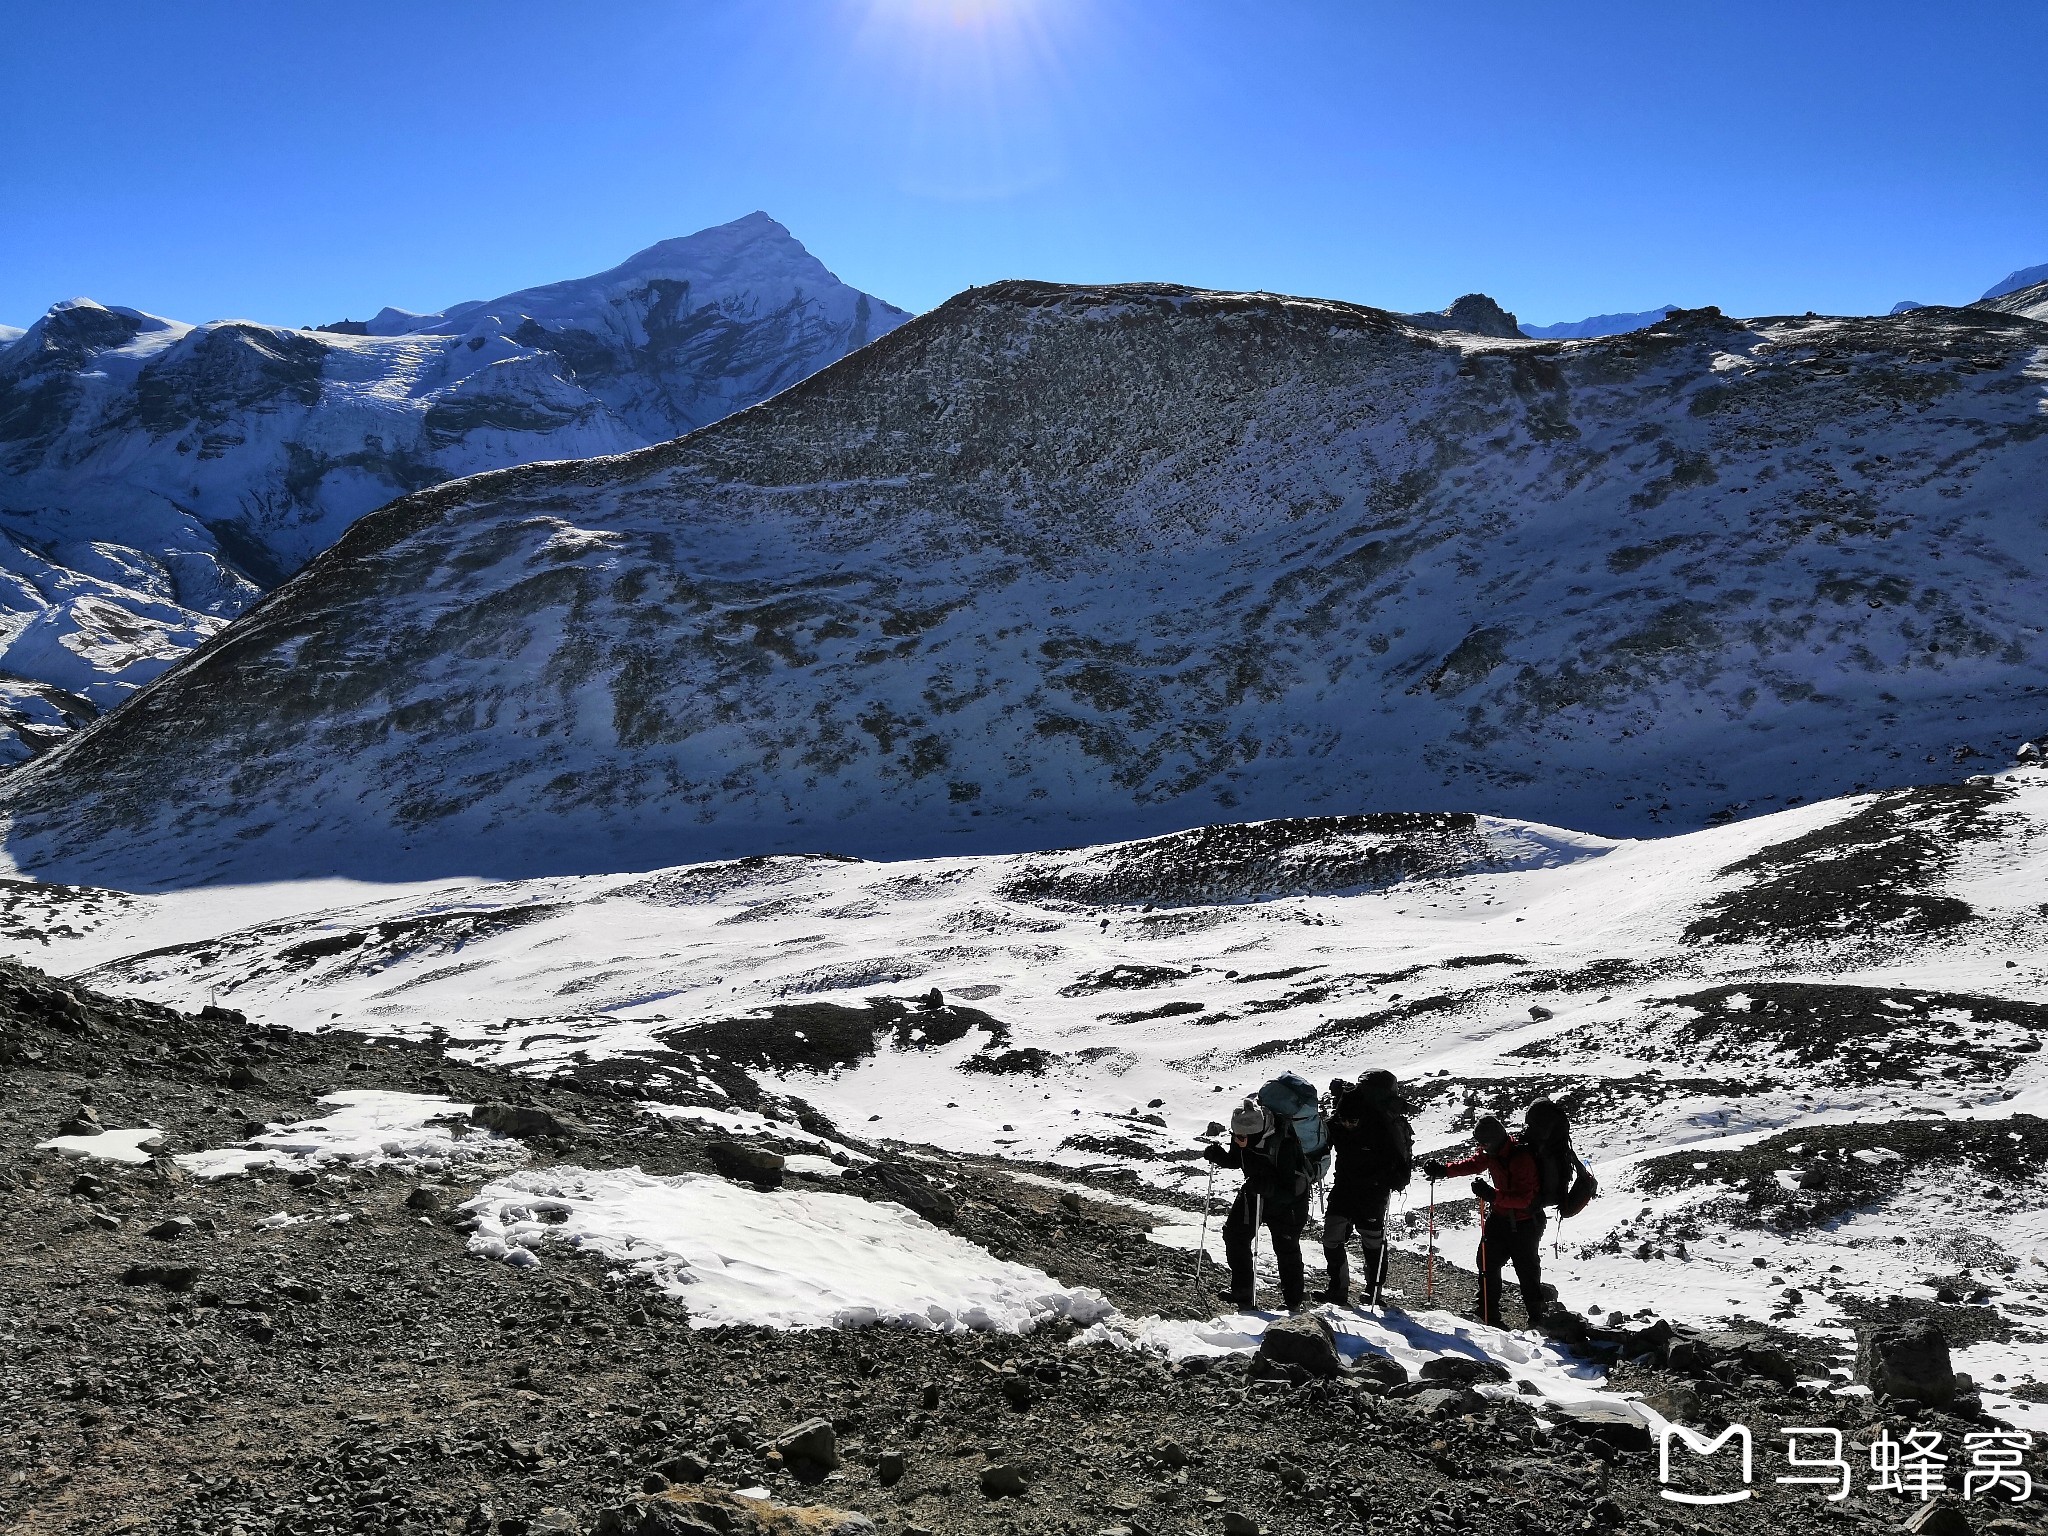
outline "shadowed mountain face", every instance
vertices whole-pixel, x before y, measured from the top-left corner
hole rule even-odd
[[[10,848],[35,870],[118,884],[291,874],[607,869],[787,848],[874,854],[1052,846],[1249,816],[1479,808],[1610,832],[1653,832],[1889,782],[1970,773],[2048,726],[2043,552],[2048,552],[2048,326],[2021,314],[1933,308],[1888,318],[1735,320],[1687,310],[1632,335],[1557,344],[1428,330],[1375,310],[1262,295],[1007,283],[965,294],[754,411],[641,454],[483,475],[387,507],[153,689],[5,781]]]
[[[62,688],[91,710],[113,707],[334,541],[352,520],[390,499],[457,476],[533,461],[618,453],[675,437],[763,399],[901,323],[907,315],[840,283],[774,220],[761,214],[653,247],[608,272],[425,316],[395,311],[310,332],[230,320],[196,327],[82,300],[59,305],[28,331],[0,339],[0,763],[42,746],[49,722],[13,707],[7,690]]]

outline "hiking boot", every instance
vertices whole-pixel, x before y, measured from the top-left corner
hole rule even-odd
[[[1218,1299],[1241,1310],[1251,1310],[1254,1304],[1254,1297],[1242,1297],[1230,1290],[1224,1290],[1217,1293]]]

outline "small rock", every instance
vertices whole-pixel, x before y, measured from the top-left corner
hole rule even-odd
[[[907,1460],[903,1452],[895,1450],[886,1450],[877,1458],[877,1477],[882,1486],[890,1487],[901,1481],[907,1471]]]
[[[307,1188],[317,1184],[319,1177],[317,1173],[311,1170],[297,1170],[287,1175],[286,1183],[293,1188]]]
[[[82,1105],[76,1113],[62,1121],[58,1127],[58,1135],[63,1136],[97,1136],[103,1134],[105,1129],[91,1105]]]
[[[984,1496],[990,1498],[1020,1497],[1028,1491],[1029,1481],[1022,1469],[1012,1463],[995,1463],[983,1467],[979,1474],[979,1486]]]
[[[430,1213],[438,1210],[441,1204],[440,1193],[431,1187],[423,1186],[416,1188],[409,1193],[405,1202],[406,1207],[413,1210]]]
[[[123,1224],[121,1219],[110,1214],[96,1211],[91,1214],[89,1218],[90,1224],[101,1230],[112,1231],[120,1229]]]
[[[1058,1198],[1060,1205],[1068,1211],[1078,1213],[1083,1209],[1083,1203],[1079,1194],[1073,1191],[1065,1191],[1060,1194]]]
[[[1531,1004],[1528,1010],[1530,1018],[1535,1021],[1545,1021],[1554,1017],[1554,1011],[1544,1006]]]
[[[195,1229],[194,1221],[184,1218],[171,1218],[145,1230],[145,1235],[158,1241],[175,1241],[183,1239]]]
[[[1261,1536],[1261,1528],[1256,1520],[1238,1510],[1226,1510],[1222,1518],[1222,1529],[1225,1536]]]

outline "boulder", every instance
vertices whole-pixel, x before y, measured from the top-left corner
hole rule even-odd
[[[552,1138],[565,1140],[574,1138],[580,1128],[573,1121],[540,1107],[493,1101],[475,1105],[469,1114],[471,1122],[501,1135],[522,1139]]]
[[[1798,1374],[1794,1362],[1779,1347],[1761,1342],[1752,1342],[1742,1346],[1736,1355],[1743,1367],[1752,1374],[1766,1378],[1781,1386],[1791,1386],[1796,1382]]]
[[[1467,1356],[1445,1355],[1426,1361],[1418,1372],[1422,1380],[1445,1385],[1469,1386],[1480,1381],[1505,1383],[1511,1379],[1509,1371],[1495,1361]]]
[[[1028,1491],[1029,1481],[1022,1469],[1013,1463],[1003,1462],[984,1466],[979,1473],[979,1486],[984,1496],[990,1498],[1020,1497]]]
[[[781,1155],[765,1149],[729,1141],[715,1141],[706,1146],[706,1154],[719,1173],[727,1179],[763,1190],[778,1188],[784,1182],[786,1163]]]
[[[1701,1402],[1697,1392],[1689,1386],[1681,1384],[1642,1395],[1642,1402],[1671,1423],[1698,1423],[1701,1413]]]
[[[655,1471],[673,1484],[699,1484],[708,1473],[707,1464],[695,1454],[684,1452],[671,1457],[658,1465]]]
[[[1936,1406],[1952,1402],[1957,1391],[1947,1340],[1938,1327],[1925,1319],[1906,1323],[1858,1329],[1855,1381],[1869,1386],[1875,1394],[1905,1398]]]
[[[1417,1393],[1410,1400],[1421,1415],[1434,1420],[1484,1412],[1485,1399],[1467,1386],[1433,1388]]]
[[[1274,1322],[1266,1328],[1254,1360],[1254,1366],[1299,1368],[1314,1377],[1333,1378],[1342,1374],[1344,1369],[1332,1327],[1320,1314],[1309,1312]]]
[[[785,1431],[771,1442],[773,1449],[780,1452],[785,1462],[794,1468],[806,1467],[818,1470],[820,1474],[838,1469],[841,1464],[836,1431],[830,1422],[821,1417],[812,1417]]]
[[[1965,1513],[1952,1499],[1941,1499],[1921,1505],[1906,1522],[1904,1529],[1918,1536],[1973,1536],[1973,1528]]]
[[[1368,1352],[1360,1357],[1350,1369],[1353,1378],[1374,1383],[1387,1388],[1401,1387],[1409,1381],[1407,1369],[1389,1356]]]
[[[871,1185],[887,1199],[904,1206],[934,1225],[950,1226],[958,1219],[959,1205],[956,1199],[915,1171],[898,1164],[878,1161],[846,1176],[849,1181],[856,1180]]]
[[[182,1264],[133,1264],[123,1273],[121,1283],[130,1286],[155,1285],[167,1290],[179,1292],[190,1290],[201,1272],[196,1265]]]
[[[691,1486],[673,1488],[652,1496],[637,1497],[599,1512],[590,1527],[591,1536],[873,1536],[876,1527],[865,1515],[819,1506],[779,1508],[768,1500],[750,1498],[721,1489]]]

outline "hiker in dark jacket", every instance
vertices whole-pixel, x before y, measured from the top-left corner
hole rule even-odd
[[[1356,1085],[1333,1082],[1332,1146],[1335,1157],[1335,1175],[1324,1214],[1323,1239],[1328,1278],[1321,1301],[1343,1305],[1350,1303],[1347,1245],[1355,1233],[1362,1249],[1362,1304],[1379,1306],[1387,1268],[1385,1221],[1391,1193],[1408,1186],[1412,1173],[1412,1129],[1399,1100],[1394,1074],[1375,1070]]]
[[[1474,1195],[1488,1206],[1479,1243],[1479,1321],[1504,1328],[1500,1307],[1502,1272],[1512,1261],[1530,1323],[1536,1324],[1546,1312],[1541,1279],[1540,1242],[1547,1220],[1538,1202],[1539,1176],[1534,1156],[1493,1116],[1478,1121],[1473,1135],[1479,1150],[1471,1156],[1448,1163],[1434,1160],[1424,1165],[1425,1176],[1434,1181],[1453,1175],[1484,1174],[1472,1183]]]
[[[1220,1298],[1243,1310],[1254,1306],[1256,1288],[1253,1255],[1257,1229],[1263,1224],[1271,1237],[1286,1307],[1295,1312],[1304,1304],[1304,1271],[1299,1239],[1308,1216],[1310,1181],[1308,1164],[1297,1138],[1268,1111],[1248,1098],[1231,1114],[1231,1146],[1208,1145],[1203,1155],[1215,1165],[1243,1170],[1244,1181],[1223,1226],[1222,1237],[1231,1277],[1230,1288]]]

